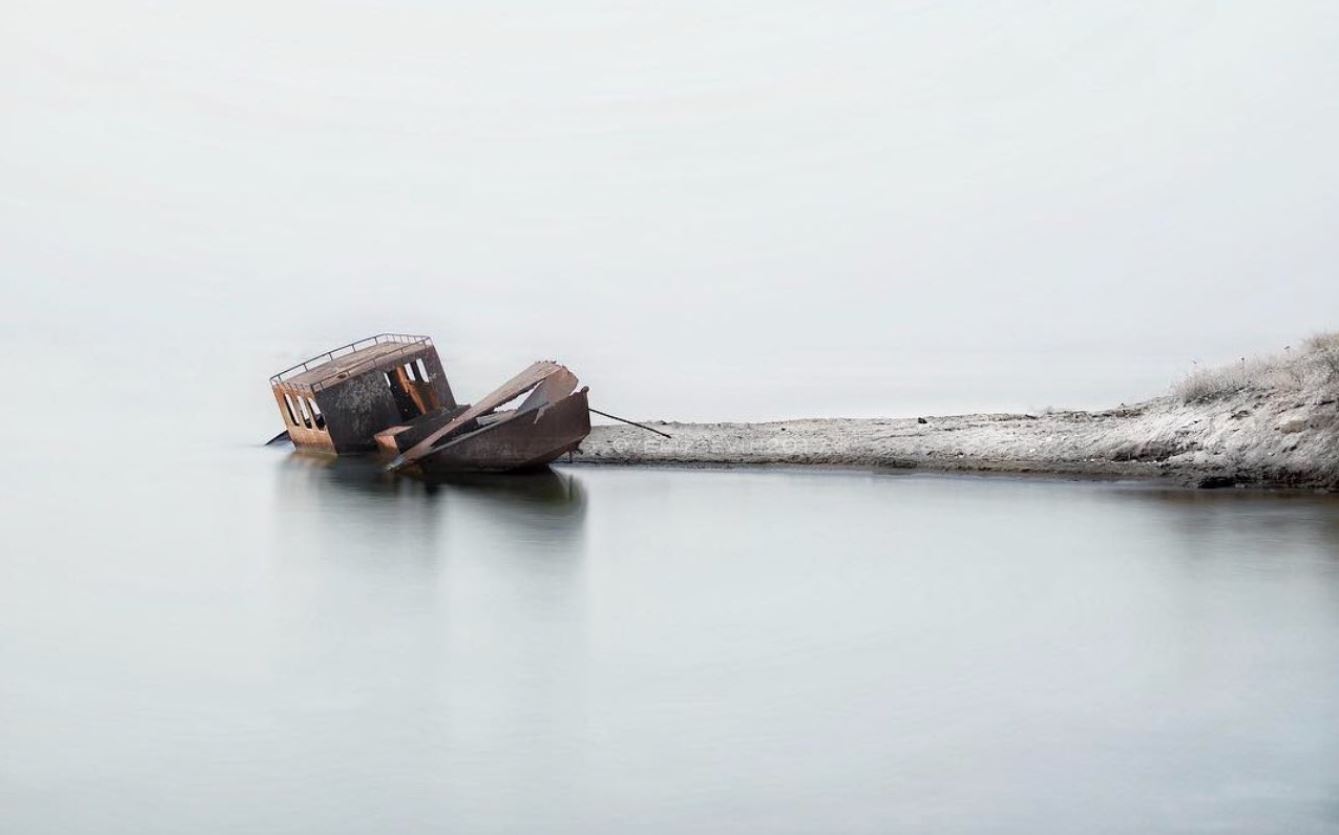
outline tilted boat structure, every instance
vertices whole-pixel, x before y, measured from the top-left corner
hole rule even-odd
[[[569,369],[553,361],[537,361],[477,403],[445,421],[427,418],[385,430],[376,436],[378,445],[387,452],[401,451],[389,466],[394,470],[415,467],[428,476],[461,471],[488,471],[525,469],[542,466],[577,448],[590,431],[590,414],[586,387],[577,390],[578,379]],[[515,408],[503,410],[503,406],[524,397]]]
[[[340,454],[379,452],[391,459],[387,468],[433,478],[457,472],[525,470],[540,467],[575,449],[591,430],[587,387],[577,388],[578,379],[570,370],[554,361],[537,361],[473,405],[457,404],[432,340],[426,336],[379,334],[324,353],[272,376],[269,381],[289,438],[298,449]]]

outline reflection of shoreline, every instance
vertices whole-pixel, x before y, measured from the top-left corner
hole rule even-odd
[[[1306,530],[1305,538],[1332,557],[1330,564],[1339,559],[1339,496],[1311,491],[1212,490],[1156,489],[1119,489],[1111,492],[1123,500],[1140,503],[1155,509],[1156,517],[1178,532],[1186,550],[1208,556],[1228,553],[1246,541],[1256,541],[1263,553],[1272,550],[1273,543],[1298,540],[1300,528]],[[1271,561],[1287,562],[1286,555],[1276,553]]]

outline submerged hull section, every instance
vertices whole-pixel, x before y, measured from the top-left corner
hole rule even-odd
[[[498,472],[538,468],[577,448],[591,430],[586,390],[583,389],[542,408],[519,412],[454,438],[415,460],[412,465],[423,476],[430,479],[460,472]]]

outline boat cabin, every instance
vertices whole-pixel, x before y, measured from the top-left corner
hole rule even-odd
[[[388,427],[405,424],[427,415],[448,415],[459,410],[434,345],[429,337],[383,333],[336,348],[285,370],[270,378],[272,391],[290,439],[297,448],[339,453],[372,451],[376,446],[375,435]]]

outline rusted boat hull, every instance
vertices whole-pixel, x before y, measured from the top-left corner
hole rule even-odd
[[[276,439],[287,437],[298,448],[344,454],[376,450],[393,457],[385,469],[417,473],[430,478],[449,473],[500,472],[538,468],[575,449],[591,430],[586,388],[577,389],[578,377],[555,360],[538,360],[471,405],[457,404],[433,343],[427,336],[379,334],[321,354],[270,377],[271,389],[287,428]]]
[[[584,388],[541,409],[519,414],[504,421],[484,426],[453,439],[414,461],[412,467],[423,477],[431,479],[462,472],[497,472],[532,469],[541,467],[574,450],[590,432],[590,416],[586,392]]]

